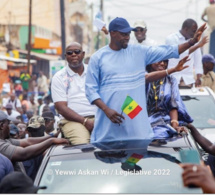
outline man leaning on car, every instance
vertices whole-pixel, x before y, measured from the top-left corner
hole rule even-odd
[[[65,138],[69,139],[72,144],[82,144],[90,142],[90,134],[93,129],[94,125],[94,118],[96,107],[90,104],[85,95],[85,81],[86,77],[87,65],[83,64],[83,60],[85,53],[82,49],[82,47],[78,42],[73,42],[67,46],[65,55],[67,62],[67,66],[62,69],[55,74],[52,80],[51,85],[51,91],[53,100],[56,108],[58,112],[62,116],[61,120],[59,124],[65,137]]]
[[[69,144],[68,140],[61,138],[56,138],[53,136],[45,136],[36,138],[20,139],[11,139],[10,136],[9,124],[10,122],[7,115],[2,111],[0,111],[0,153],[7,157],[9,159],[10,159],[14,166],[14,170],[17,171],[21,171],[25,173],[25,170],[23,165],[21,161],[23,161],[28,160],[41,154],[53,144]],[[57,136],[58,134],[54,135]]]

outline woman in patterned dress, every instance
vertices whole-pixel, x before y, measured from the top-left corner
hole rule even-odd
[[[154,82],[148,83],[146,84],[147,108],[149,119],[154,132],[154,138],[162,138],[171,137],[178,132],[184,131],[183,124],[193,122],[193,119],[189,115],[183,102],[180,96],[178,84],[175,78],[166,71],[167,76]],[[168,60],[164,60],[162,61],[148,65],[146,69],[147,69],[148,73],[152,72],[157,71],[167,70]]]

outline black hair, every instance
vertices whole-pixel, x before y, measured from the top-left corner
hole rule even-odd
[[[182,29],[189,28],[191,28],[193,24],[196,24],[197,25],[196,21],[192,19],[188,18],[190,19],[186,19],[183,23],[182,26]]]
[[[146,70],[148,73],[152,72],[151,67],[152,64],[150,64],[146,66]],[[168,66],[169,59],[168,61],[168,59],[166,60],[160,60],[166,62],[167,64],[167,68]]]
[[[32,137],[43,137],[44,135],[45,130],[45,126],[44,125],[40,125],[42,126],[38,128],[28,127],[27,129],[29,133],[30,133]]]
[[[146,70],[148,73],[151,72],[151,64],[150,64],[146,66]]]

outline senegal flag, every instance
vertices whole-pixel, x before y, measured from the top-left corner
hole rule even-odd
[[[121,108],[124,113],[128,115],[132,120],[142,109],[130,96],[127,96]]]
[[[136,164],[139,160],[143,158],[143,155],[138,155],[140,154],[133,153],[126,161],[126,162],[131,163],[135,163]]]

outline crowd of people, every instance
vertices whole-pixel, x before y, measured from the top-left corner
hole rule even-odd
[[[23,72],[13,85],[5,85],[1,94],[0,127],[0,181],[8,174],[14,171],[20,171],[34,180],[45,150],[53,144],[81,144],[105,142],[115,140],[155,139],[171,137],[176,133],[180,133],[187,130],[183,126],[188,127],[196,140],[206,151],[213,155],[215,151],[208,144],[212,145],[206,138],[202,137],[192,125],[187,125],[193,121],[181,99],[179,92],[179,86],[209,86],[215,93],[215,75],[213,71],[215,63],[214,57],[210,54],[202,55],[200,50],[208,41],[207,37],[201,37],[207,25],[204,24],[198,28],[196,21],[189,19],[185,20],[180,30],[166,38],[166,45],[159,46],[156,42],[146,37],[147,27],[145,21],[136,21],[133,29],[125,19],[117,17],[110,22],[108,32],[110,36],[110,44],[100,49],[90,57],[89,64],[84,64],[85,53],[80,43],[74,42],[67,46],[65,56],[67,65],[53,76],[50,86],[47,79],[43,72],[39,72],[39,77],[34,73],[31,77],[28,72]],[[204,192],[214,192],[213,190],[198,181],[190,180],[190,165],[181,165],[185,172],[183,173],[184,185],[195,184],[203,188]],[[136,42],[129,43],[131,30],[135,32]],[[209,174],[204,166],[199,165],[198,170]],[[210,177],[210,183],[215,183],[214,178]],[[107,35],[107,28],[102,29]],[[58,138],[60,133],[65,138]]]

